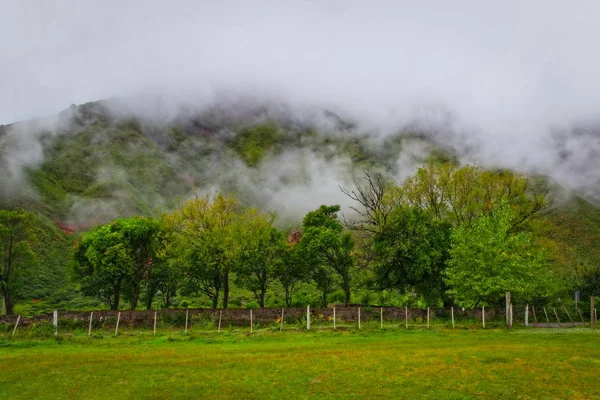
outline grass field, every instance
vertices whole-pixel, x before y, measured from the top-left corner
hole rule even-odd
[[[210,334],[173,332],[155,337],[145,333],[125,335],[115,338],[108,335],[89,338],[83,334],[49,339],[0,339],[0,398],[19,399],[217,398],[257,399],[336,398],[424,398],[447,399],[483,398],[600,398],[600,333],[578,328],[573,329],[459,330],[411,330],[299,332],[262,332],[252,335],[242,333]]]

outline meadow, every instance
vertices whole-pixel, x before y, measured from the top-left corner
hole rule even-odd
[[[43,337],[24,336],[11,338],[7,335],[0,337],[0,398],[31,399],[209,398],[265,399],[276,398],[352,398],[426,398],[449,399],[488,398],[564,398],[579,399],[600,398],[600,333],[586,328],[552,329],[452,329],[436,327],[432,329],[353,329],[282,332],[266,329],[250,334],[246,331],[202,332],[163,331],[155,336],[149,331],[129,331],[115,337],[108,331],[95,333],[90,337],[84,332]]]

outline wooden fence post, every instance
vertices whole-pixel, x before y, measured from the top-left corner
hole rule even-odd
[[[115,332],[115,336],[119,335],[118,334],[119,323],[120,321],[121,312],[118,312],[117,320],[116,325]]]
[[[455,328],[454,313],[454,308],[452,305],[451,310],[451,314],[452,324],[452,328]]]
[[[405,328],[408,329],[408,310],[406,305],[405,308]]]
[[[547,327],[550,328],[549,318],[548,317],[547,312],[544,306],[543,308],[544,312],[547,322]]]
[[[282,308],[282,311],[280,323],[280,332],[282,331],[284,322],[284,308]]]
[[[53,320],[54,332],[54,336],[57,336],[58,317],[58,315],[57,310],[54,310],[53,315]]]
[[[88,332],[88,336],[91,336],[92,325],[93,317],[93,312],[91,312],[90,315],[89,325]]]
[[[537,329],[538,327],[538,323],[535,311],[535,306],[532,306],[532,309],[534,321],[534,325]]]
[[[219,334],[221,330],[222,314],[222,310],[221,308],[219,315],[218,332]]]
[[[250,311],[250,333],[253,333],[253,313],[251,308]]]
[[[184,334],[187,335],[188,327],[189,310],[189,309],[186,308],[186,314],[185,325],[185,329]]]
[[[553,311],[557,320],[559,327],[560,328],[562,328],[562,326],[560,322],[559,318],[557,314],[556,309],[553,309]]]
[[[582,321],[583,326],[585,326],[585,322],[582,314],[580,310],[578,308],[577,310],[578,312]]]
[[[595,311],[594,313],[595,307],[595,300],[594,296],[591,296],[590,299],[590,327],[591,329],[595,329],[596,325],[595,316]]]
[[[486,307],[482,306],[482,325],[484,329],[485,327],[485,308]]]
[[[154,312],[153,327],[153,334],[156,335],[157,316],[157,311]]]
[[[567,306],[563,306],[564,309],[569,319],[574,327],[576,326],[576,325],[568,312],[567,308],[565,307]]]
[[[15,334],[21,318],[21,315],[19,315],[17,319],[16,323],[11,336],[13,336],[13,338]]]
[[[513,323],[513,306],[511,302],[510,307],[510,314],[509,312],[510,320],[510,325],[512,329]]]
[[[380,329],[383,329],[383,309],[381,306],[380,311]]]
[[[307,330],[310,330],[310,305],[308,305],[307,308],[306,316]]]
[[[429,330],[430,326],[430,307],[427,307],[427,327]]]
[[[512,325],[510,318],[510,311],[511,299],[511,295],[509,291],[507,291],[505,295],[506,297],[505,303],[506,319],[506,325],[508,329],[511,329]]]
[[[528,303],[525,308],[525,326],[528,327],[528,320],[529,308]]]
[[[358,307],[358,329],[361,329],[361,320],[360,307]]]
[[[334,305],[333,310],[333,328],[335,331],[336,327],[336,308]]]

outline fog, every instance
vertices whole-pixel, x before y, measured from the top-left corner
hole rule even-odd
[[[562,183],[597,197],[600,174],[600,139],[593,128],[574,136],[571,131],[578,126],[595,127],[600,99],[600,53],[593,46],[600,35],[600,4],[593,1],[508,1],[492,3],[473,1],[300,1],[155,1],[133,2],[18,1],[6,0],[0,3],[0,13],[4,16],[0,31],[0,124],[55,114],[71,105],[116,96],[166,95],[165,116],[177,114],[179,105],[208,101],[217,90],[244,93],[297,105],[323,107],[342,111],[383,136],[410,122],[435,130],[457,149],[469,149],[466,160],[551,174]],[[140,101],[137,111],[143,113],[145,105]]]

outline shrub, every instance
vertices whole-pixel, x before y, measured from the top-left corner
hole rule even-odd
[[[257,302],[253,301],[252,302],[248,302],[245,306],[246,309],[256,309],[260,308],[259,304]]]

